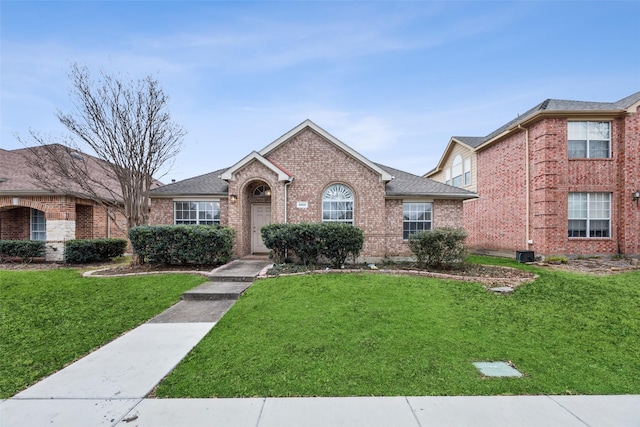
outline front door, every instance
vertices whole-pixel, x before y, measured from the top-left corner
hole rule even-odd
[[[269,249],[264,244],[261,234],[261,228],[266,225],[270,224],[271,216],[271,208],[270,204],[252,204],[251,209],[251,249],[252,253],[268,253]]]

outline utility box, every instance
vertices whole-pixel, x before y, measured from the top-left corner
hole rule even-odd
[[[522,263],[534,262],[535,258],[534,253],[534,251],[516,251],[516,260]]]

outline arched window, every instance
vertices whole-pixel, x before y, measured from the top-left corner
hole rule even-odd
[[[353,224],[354,198],[351,189],[341,184],[334,184],[327,189],[323,195],[322,212],[322,222],[337,222]]]
[[[253,196],[259,197],[264,196],[271,196],[271,191],[269,187],[264,185],[259,185],[261,186],[256,187],[253,192]]]
[[[462,156],[460,155],[456,155],[453,160],[452,167],[452,185],[458,187],[462,187],[462,177],[463,173]]]

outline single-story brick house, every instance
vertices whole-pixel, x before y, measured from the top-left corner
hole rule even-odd
[[[520,250],[534,251],[538,255],[590,255],[611,254],[640,255],[640,91],[615,102],[594,102],[547,99],[484,137],[452,137],[439,162],[425,177],[476,192],[479,198],[464,201],[464,227],[469,234],[467,244],[478,251],[510,253]]]
[[[365,242],[361,256],[366,260],[410,256],[407,241],[411,233],[445,226],[462,227],[462,202],[475,197],[475,193],[372,162],[311,121],[306,120],[259,151],[253,151],[231,167],[156,188],[151,193],[150,224],[219,224],[229,226],[237,230],[234,255],[238,257],[269,252],[262,241],[260,230],[265,224],[334,221],[352,224],[364,230]]]
[[[64,242],[71,239],[105,238],[110,237],[126,237],[126,222],[123,216],[85,197],[79,196],[77,191],[50,192],[32,178],[29,165],[26,159],[27,150],[40,150],[42,146],[15,150],[0,150],[0,239],[9,240],[46,240],[46,260],[51,261],[59,261],[63,259]],[[70,156],[70,161],[81,161],[86,163],[93,176],[102,177],[105,183],[109,179],[99,166],[99,160],[84,153],[78,152],[57,144],[51,146]],[[113,182],[113,188],[119,188],[119,184]],[[104,194],[105,199],[111,195]]]

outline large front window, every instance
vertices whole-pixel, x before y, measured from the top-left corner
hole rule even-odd
[[[574,122],[568,122],[568,158],[610,158],[610,122],[600,122],[576,121]]]
[[[610,193],[569,193],[568,200],[568,237],[610,237]]]
[[[220,207],[219,202],[207,201],[174,201],[174,222],[177,226],[179,224],[186,225],[209,225],[220,224]]]
[[[322,209],[322,222],[337,222],[353,224],[354,218],[354,199],[352,191],[346,186],[340,184],[336,184],[329,187],[325,192],[323,196]]]
[[[405,202],[403,205],[403,239],[408,240],[410,235],[422,231],[432,230],[432,220],[433,204],[429,202]]]
[[[30,231],[30,240],[46,241],[46,222],[45,213],[42,211],[31,208]]]

